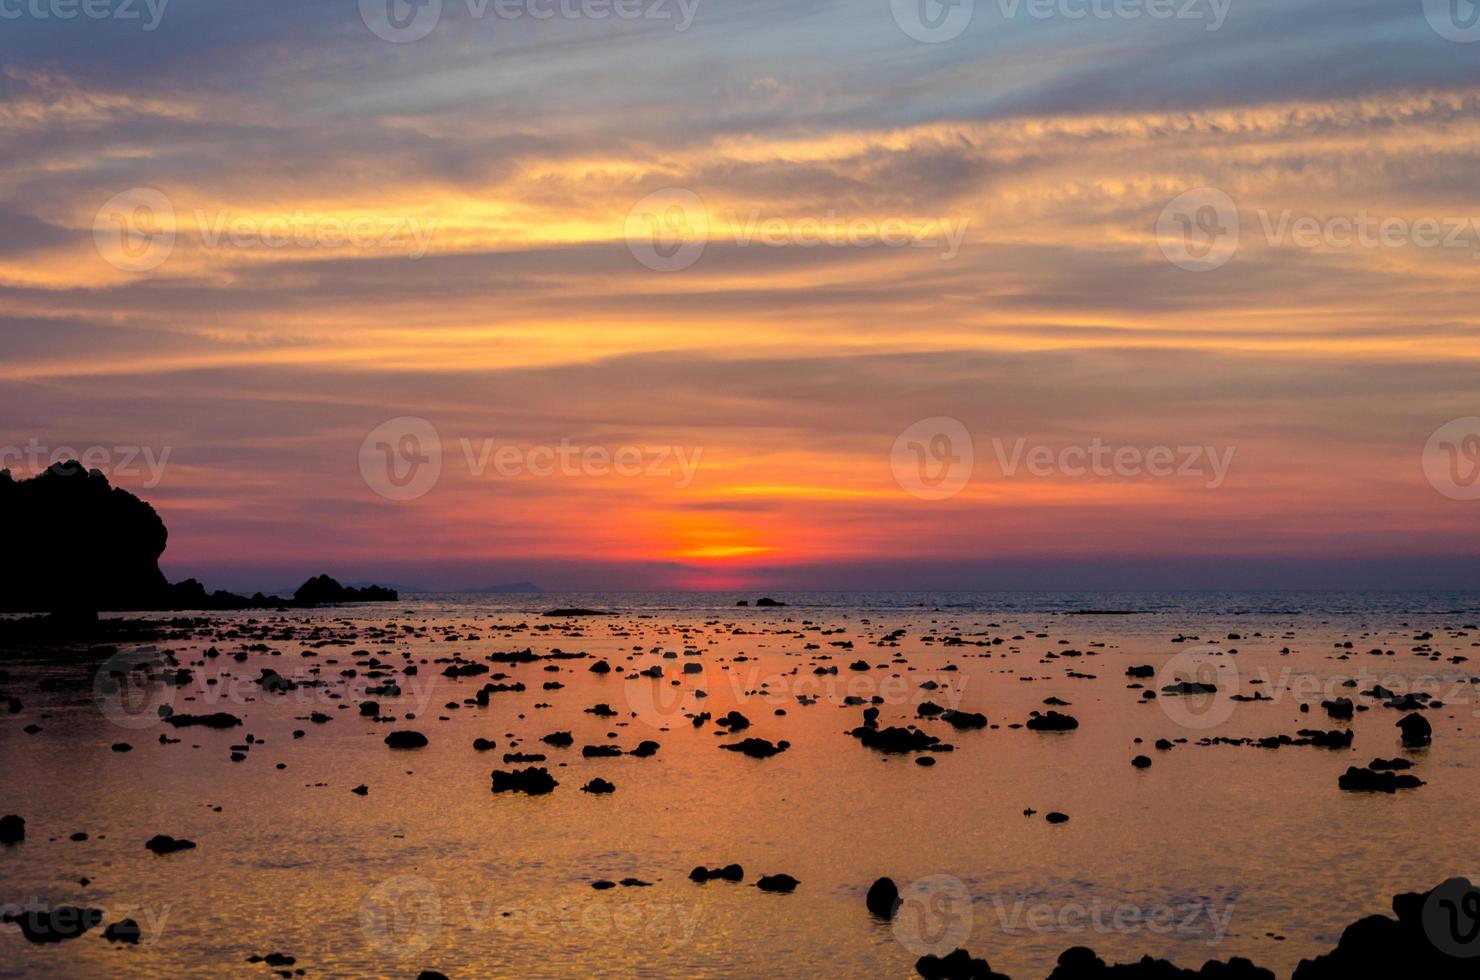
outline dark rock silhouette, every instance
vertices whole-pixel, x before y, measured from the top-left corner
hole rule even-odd
[[[1041,713],[1036,711],[1030,712],[1031,716],[1025,724],[1028,729],[1038,731],[1066,731],[1076,729],[1080,723],[1073,716],[1050,710],[1045,713]]]
[[[23,840],[25,836],[25,819],[17,815],[7,815],[0,818],[0,844],[8,844],[17,843]]]
[[[1402,744],[1407,747],[1422,747],[1430,744],[1432,740],[1432,728],[1429,722],[1420,714],[1414,713],[1405,716],[1396,723],[1396,727],[1401,729]]]
[[[740,742],[720,745],[721,749],[740,752],[752,758],[762,759],[770,757],[785,751],[790,747],[790,742],[783,740],[774,744],[767,740],[758,738],[746,738]]]
[[[328,575],[324,574],[307,580],[294,594],[294,604],[302,606],[328,604],[396,601],[399,595],[396,591],[373,585],[362,588],[343,586]]]
[[[741,882],[745,876],[741,865],[732,863],[721,868],[707,868],[703,866],[696,866],[689,874],[690,880],[701,883],[713,880],[722,880],[730,882]]]
[[[762,597],[754,604],[758,607],[785,607],[786,603],[775,600],[769,597]]]
[[[1338,781],[1339,789],[1351,791],[1395,793],[1399,789],[1422,787],[1425,783],[1415,776],[1405,774],[1400,775],[1392,771],[1375,771],[1369,768],[1361,768],[1353,766],[1348,768]]]
[[[145,846],[157,855],[167,854],[197,848],[195,842],[185,839],[177,839],[167,835],[160,834],[155,836],[146,842]]]
[[[763,875],[757,880],[756,887],[763,891],[782,893],[792,893],[801,882],[791,876],[783,873],[772,875]]]
[[[893,880],[886,876],[875,881],[866,895],[865,902],[868,911],[878,917],[891,920],[901,904],[897,886]]]
[[[0,470],[0,517],[9,532],[8,544],[19,559],[0,566],[0,611],[53,613],[74,616],[105,611],[237,610],[337,602],[395,601],[395,591],[373,587],[348,590],[326,576],[310,579],[292,600],[256,594],[249,598],[222,591],[210,593],[194,578],[171,585],[157,564],[168,543],[168,529],[151,505],[123,489],[112,487],[104,474],[71,460],[53,465],[29,480],[16,480],[8,470]]]
[[[177,714],[172,713],[165,716],[164,720],[173,727],[205,727],[217,729],[225,729],[243,725],[242,719],[225,712],[218,712],[205,715]]]
[[[430,742],[425,735],[413,730],[394,731],[385,737],[384,743],[392,749],[415,749],[427,746]]]
[[[876,716],[876,709],[865,709],[866,724],[852,730],[849,734],[858,739],[864,746],[883,752],[893,754],[924,751],[940,751],[950,749],[938,739],[918,730],[891,726],[881,730],[874,727],[868,722],[868,711],[875,711]]]
[[[1209,961],[1199,970],[1180,968],[1165,960],[1155,960],[1148,956],[1133,964],[1118,964],[1108,965],[1087,947],[1073,947],[1060,954],[1057,966],[1047,980],[1275,980],[1275,976],[1271,971],[1256,966],[1246,958],[1234,957],[1227,962]]]
[[[17,924],[26,940],[33,943],[54,943],[76,938],[101,923],[104,914],[100,909],[69,906],[58,906],[49,910],[30,908],[18,913],[5,913],[0,921]]]
[[[594,794],[606,794],[613,793],[616,788],[612,783],[600,777],[595,777],[581,788],[583,792]]]
[[[1476,936],[1464,942],[1466,928],[1476,921],[1475,911],[1480,904],[1480,891],[1466,879],[1456,877],[1425,893],[1405,893],[1394,896],[1391,904],[1397,920],[1376,914],[1356,921],[1345,929],[1334,951],[1298,963],[1292,980],[1333,980],[1360,976],[1387,977],[1422,977],[1426,980],[1456,980],[1476,976]]]
[[[958,949],[943,957],[931,955],[921,956],[915,964],[916,972],[928,980],[1011,980],[1005,975],[993,972],[986,960],[974,958],[964,949]]]
[[[131,918],[125,918],[106,927],[103,934],[105,939],[109,941],[130,944],[137,944],[141,937],[141,930],[136,921]]]
[[[531,795],[542,795],[553,791],[559,784],[549,773],[547,769],[531,767],[523,770],[506,771],[496,770],[492,772],[492,793],[508,792],[521,792]]]
[[[16,481],[8,470],[0,471],[0,512],[9,535],[8,544],[18,559],[0,567],[0,608],[10,611],[94,611],[102,609],[137,609],[153,607],[170,588],[157,564],[168,540],[165,525],[151,506],[123,490],[112,488],[102,472],[86,470],[79,462],[58,463],[29,480]]]

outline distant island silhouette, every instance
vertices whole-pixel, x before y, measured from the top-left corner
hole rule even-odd
[[[168,542],[168,528],[151,505],[125,490],[111,486],[106,476],[73,460],[56,464],[29,479],[16,480],[8,469],[0,471],[0,511],[18,559],[0,566],[0,612],[91,613],[110,611],[145,611],[225,610],[311,606],[325,604],[396,601],[398,592],[376,586],[345,587],[326,574],[309,579],[289,599],[256,593],[251,598],[223,591],[210,592],[195,578],[170,584],[158,564]]]

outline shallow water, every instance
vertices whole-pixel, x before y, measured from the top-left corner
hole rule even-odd
[[[455,976],[827,974],[910,976],[917,955],[964,946],[1015,978],[1046,976],[1063,948],[1089,944],[1108,960],[1163,955],[1186,967],[1241,954],[1287,977],[1299,958],[1328,950],[1351,920],[1387,909],[1391,894],[1478,872],[1468,852],[1480,829],[1480,740],[1468,657],[1480,638],[1480,600],[1474,594],[786,594],[786,609],[735,608],[731,595],[415,596],[393,606],[216,616],[192,634],[118,652],[115,667],[167,650],[197,675],[186,688],[133,684],[114,696],[85,667],[8,659],[3,690],[24,700],[22,713],[0,716],[0,811],[27,817],[27,841],[0,850],[0,903],[86,904],[141,923],[139,946],[115,947],[95,932],[69,942],[36,946],[0,926],[0,976],[272,975],[249,955],[288,952],[308,975],[410,976],[429,968]],[[1373,686],[1433,694],[1434,745],[1404,753],[1394,723],[1403,714],[1368,698],[1351,724],[1327,719],[1318,701]],[[929,768],[868,749],[847,734],[863,717],[845,696],[882,697],[881,724],[914,724],[956,746]],[[592,658],[489,665],[529,689],[490,695],[488,708],[464,705],[492,675],[448,679],[437,660],[524,649],[589,653]],[[1391,796],[1340,792],[1335,782],[1346,766],[1406,754],[1427,786]],[[491,793],[489,776],[509,750],[543,754],[560,787],[546,797]],[[736,738],[688,722],[688,711],[746,714],[752,735],[791,746],[763,761],[716,748]],[[1349,726],[1357,733],[1352,750],[1193,744],[1205,736],[1256,737]],[[376,697],[394,723],[359,717],[368,658],[419,667],[398,698]],[[1149,689],[1194,675],[1217,682],[1221,694],[1144,702],[1124,670],[1135,663],[1160,668]],[[910,899],[892,925],[870,918],[862,895],[879,875],[893,876]],[[1044,734],[1017,727],[1050,696],[1069,702],[1078,730]],[[922,700],[987,714],[992,728],[960,732],[914,713]],[[158,703],[180,713],[233,712],[247,724],[225,732],[155,722]],[[264,667],[328,686],[266,696],[252,681]],[[582,759],[582,744],[633,746],[647,738],[662,743],[656,756]],[[745,884],[689,882],[692,866],[742,863]],[[619,610],[612,618],[550,621],[539,612],[566,604]],[[157,832],[195,840],[197,849],[157,858],[142,845]],[[384,735],[410,727],[431,738],[424,750],[389,750]],[[760,873],[800,878],[795,894],[767,894],[751,886]],[[272,625],[272,639],[229,634],[249,620]],[[591,881],[629,877],[653,884],[594,891]],[[617,784],[611,796],[579,791],[595,775]],[[545,747],[540,736],[571,730],[573,748]],[[587,669],[596,657],[626,669],[600,677]],[[1075,616],[1081,609],[1139,610],[1135,616]],[[582,710],[602,701],[620,714],[603,720]],[[240,763],[228,756],[250,733],[256,741]],[[1164,753],[1150,747],[1156,738],[1189,740]],[[665,678],[626,677],[657,663]],[[491,753],[471,748],[480,735],[498,743]],[[1230,702],[1257,690],[1273,701]],[[898,647],[876,645],[899,629]]]

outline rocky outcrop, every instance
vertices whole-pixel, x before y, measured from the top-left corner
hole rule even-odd
[[[0,611],[57,613],[72,616],[108,611],[242,610],[337,603],[396,601],[395,591],[372,586],[361,589],[345,588],[324,574],[307,581],[290,600],[256,593],[251,598],[222,591],[210,592],[196,579],[170,584],[158,565],[168,541],[167,527],[151,505],[123,489],[112,487],[104,474],[70,461],[54,465],[29,480],[16,480],[8,470],[0,470],[0,517],[9,535],[7,542],[16,559],[0,565]]]

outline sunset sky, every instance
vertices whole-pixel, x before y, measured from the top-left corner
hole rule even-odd
[[[980,0],[956,37],[919,41],[887,0],[643,0],[656,17],[531,17],[449,0],[424,39],[384,40],[355,0],[180,0],[133,3],[142,19],[35,16],[53,0],[0,0],[0,444],[109,449],[114,481],[153,502],[171,530],[165,570],[222,588],[284,588],[313,573],[439,589],[531,579],[547,588],[1467,587],[1480,567],[1480,504],[1436,489],[1421,463],[1428,439],[1447,422],[1480,414],[1480,44],[1447,39],[1425,0],[1176,0],[1188,17],[1070,17],[1090,0],[1063,0],[1045,17],[1008,0]],[[1033,473],[1004,459],[1015,447],[1232,450],[1226,473]],[[441,439],[441,478],[414,499],[389,499],[364,475],[368,434],[402,416],[425,420]],[[509,446],[522,460],[559,448],[677,447],[694,471],[479,473],[479,452]],[[1164,208],[1193,189],[1215,189],[1236,205],[1237,251],[1216,269],[1178,261]],[[945,500],[910,492],[895,440],[910,427],[931,448],[932,419],[956,420],[968,434],[969,477]],[[660,230],[708,228],[702,251],[651,269],[650,216]],[[1365,217],[1391,232],[1375,243],[1293,229]],[[157,476],[113,447],[169,454]],[[115,217],[141,222],[120,239]],[[909,245],[873,240],[893,228]]]

